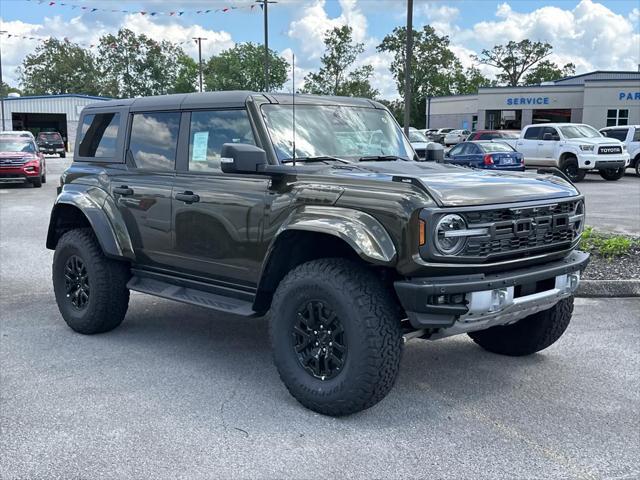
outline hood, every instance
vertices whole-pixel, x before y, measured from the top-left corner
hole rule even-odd
[[[580,195],[578,190],[570,183],[555,175],[524,172],[515,172],[480,170],[430,162],[416,162],[397,161],[393,162],[361,162],[352,169],[345,167],[333,169],[332,175],[352,176],[381,181],[399,181],[403,178],[417,179],[439,206],[450,207],[497,204],[564,198]]]
[[[0,158],[9,158],[11,159],[29,157],[35,157],[35,154],[27,152],[0,152]]]
[[[614,145],[618,146],[624,144],[616,139],[608,137],[594,137],[592,138],[580,138],[568,139],[564,141],[574,144],[602,145]]]

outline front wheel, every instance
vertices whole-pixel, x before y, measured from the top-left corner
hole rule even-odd
[[[67,325],[78,333],[87,334],[103,333],[114,329],[123,321],[128,307],[129,291],[126,286],[130,273],[126,263],[109,259],[104,255],[91,229],[77,229],[66,232],[59,240],[54,254],[53,267],[53,283],[56,300],[60,311]]]
[[[336,416],[352,414],[369,408],[385,397],[395,383],[400,363],[402,348],[402,332],[395,302],[378,277],[357,263],[338,258],[316,260],[301,265],[292,270],[279,285],[271,306],[270,334],[275,364],[282,380],[289,391],[303,406],[322,414]]]
[[[625,174],[626,167],[622,167],[618,169],[612,169],[600,170],[599,173],[604,180],[611,181],[616,181],[623,177]]]
[[[577,160],[573,159],[574,160],[567,160],[562,167],[561,170],[569,179],[572,183],[577,183],[581,181],[585,178],[587,171],[579,168]]]
[[[469,333],[470,337],[483,348],[491,352],[511,356],[523,356],[532,354],[547,348],[558,340],[568,327],[573,312],[573,296],[559,302],[552,308],[529,316],[513,324],[501,326],[497,326],[484,330]]]

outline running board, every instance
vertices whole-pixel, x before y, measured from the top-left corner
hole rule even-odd
[[[225,296],[192,288],[181,286],[150,278],[134,276],[128,282],[127,287],[128,289],[168,299],[212,309],[221,312],[233,314],[248,317],[257,315],[253,308],[252,302]]]

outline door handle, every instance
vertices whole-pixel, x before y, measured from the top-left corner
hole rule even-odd
[[[113,190],[113,193],[118,194],[122,196],[130,196],[134,194],[134,190],[125,185],[123,185],[119,187],[115,187]]]
[[[199,195],[192,193],[194,192],[188,191],[184,191],[186,192],[176,194],[175,197],[176,200],[184,202],[188,204],[189,204],[201,201]]]

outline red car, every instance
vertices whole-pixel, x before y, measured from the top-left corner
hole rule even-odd
[[[0,138],[0,183],[20,183],[29,182],[39,189],[46,181],[46,168],[44,155],[40,153],[34,140],[25,137],[2,135]]]

